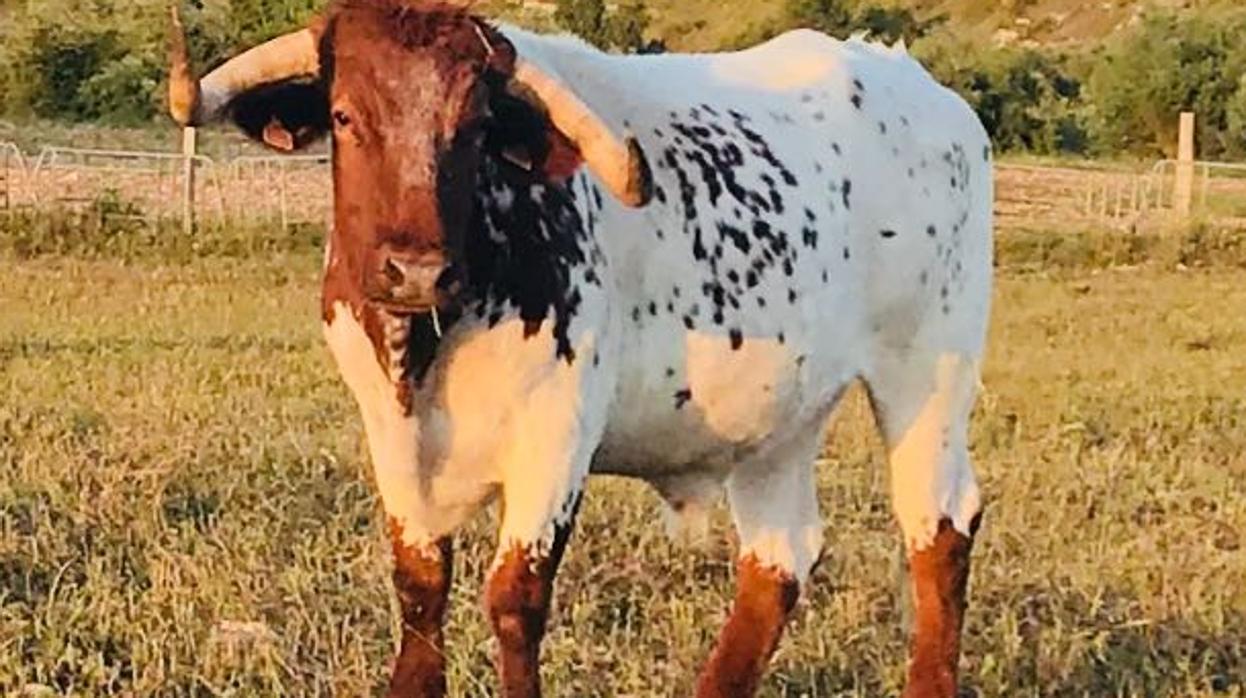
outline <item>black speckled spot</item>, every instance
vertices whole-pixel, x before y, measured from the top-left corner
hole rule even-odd
[[[890,239],[896,237],[897,234],[896,231],[889,229],[885,229],[880,231],[880,236],[885,239]]]
[[[678,410],[682,409],[692,398],[692,392],[690,388],[685,388],[674,393],[675,409]]]
[[[738,350],[742,347],[743,339],[742,331],[738,328],[733,328],[729,330],[729,337],[732,350]]]

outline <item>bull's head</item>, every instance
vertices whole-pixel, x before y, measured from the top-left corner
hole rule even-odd
[[[230,116],[247,134],[279,150],[296,151],[331,131],[333,140],[335,207],[333,253],[363,300],[398,313],[419,312],[447,302],[463,281],[462,250],[471,216],[480,158],[493,155],[518,163],[531,177],[564,178],[582,161],[624,205],[644,206],[651,192],[651,174],[635,139],[619,136],[555,75],[524,59],[497,29],[459,9],[444,5],[396,0],[341,0],[310,26],[249,50],[196,81],[190,69],[182,27],[174,9],[170,103],[172,116],[183,125],[200,125]]]

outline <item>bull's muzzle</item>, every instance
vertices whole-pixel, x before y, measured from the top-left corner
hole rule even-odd
[[[377,253],[364,281],[367,298],[393,312],[402,313],[420,313],[435,308],[444,308],[454,303],[461,287],[459,275],[455,268],[447,262],[445,255],[439,251],[412,252],[382,247]]]

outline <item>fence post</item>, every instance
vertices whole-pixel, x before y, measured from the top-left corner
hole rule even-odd
[[[193,235],[195,224],[195,161],[197,142],[197,133],[195,127],[185,127],[183,131],[182,147],[183,163],[182,221],[183,233],[188,236]]]
[[[0,143],[0,159],[4,165],[0,169],[0,210],[7,212],[11,207],[10,192],[11,167],[10,164],[10,151]]]
[[[1174,208],[1178,216],[1182,219],[1187,219],[1191,214],[1193,199],[1193,192],[1195,173],[1195,114],[1191,112],[1183,112],[1180,116],[1180,126],[1178,148],[1178,161],[1176,167],[1174,199]]]

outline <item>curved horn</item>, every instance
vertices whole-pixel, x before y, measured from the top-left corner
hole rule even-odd
[[[531,62],[520,58],[516,62],[513,80],[536,95],[548,110],[548,115],[555,127],[575,143],[589,168],[623,204],[633,207],[642,207],[648,203],[653,193],[652,173],[645,156],[636,139],[628,133],[621,139],[581,100],[559,80]]]
[[[175,121],[184,126],[199,125],[215,120],[234,97],[252,88],[295,78],[316,78],[320,68],[317,34],[310,29],[304,29],[280,36],[251,49],[221,65],[197,82],[190,67],[184,29],[176,4],[171,9],[170,68],[169,94],[170,112]]]

